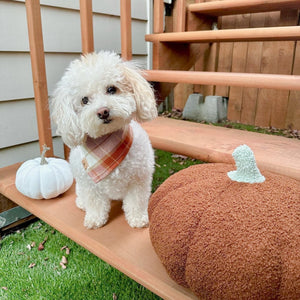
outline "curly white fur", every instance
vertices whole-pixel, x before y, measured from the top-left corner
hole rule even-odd
[[[52,107],[52,117],[57,125],[57,132],[61,135],[64,142],[71,148],[70,161],[76,182],[77,206],[86,212],[84,224],[87,228],[96,228],[104,225],[108,220],[111,200],[123,200],[123,208],[126,219],[131,227],[142,227],[147,226],[148,222],[147,206],[151,191],[152,176],[154,169],[154,154],[147,134],[137,122],[132,120],[144,121],[151,120],[157,116],[156,106],[153,91],[150,86],[131,62],[125,62],[115,53],[102,51],[98,53],[83,55],[80,60],[73,61],[58,84],[51,101]],[[84,143],[87,136],[96,138],[123,128],[130,122],[133,130],[133,142],[129,152],[121,164],[106,177],[98,183],[94,183],[84,169],[81,160],[81,152],[78,146]],[[109,123],[99,117],[98,111],[104,107],[109,109]],[[115,87],[115,93],[108,93],[108,87]],[[87,103],[82,102],[84,97],[88,99]]]

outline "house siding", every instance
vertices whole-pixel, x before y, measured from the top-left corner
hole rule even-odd
[[[32,79],[25,5],[24,1],[19,0],[13,1],[0,0],[0,167],[39,156],[39,149],[36,117]],[[41,10],[46,69],[49,96],[51,96],[57,82],[70,62],[74,59],[79,57],[81,52],[81,39],[79,5],[79,0],[41,0]],[[104,50],[110,50],[121,53],[120,31],[119,0],[93,0],[93,15],[95,51]],[[132,0],[132,38],[133,58],[143,67],[147,67],[147,46],[144,40],[144,36],[147,31],[148,23],[147,0]],[[63,145],[61,139],[55,135],[55,128],[52,128],[55,155],[63,157]]]

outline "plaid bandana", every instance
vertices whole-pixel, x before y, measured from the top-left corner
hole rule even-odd
[[[80,146],[83,156],[82,163],[84,168],[95,183],[99,182],[113,171],[123,160],[126,156],[129,151],[132,144],[133,139],[133,135],[131,126],[130,125],[124,130],[119,130],[110,134],[105,135],[96,139],[88,137],[85,144]]]

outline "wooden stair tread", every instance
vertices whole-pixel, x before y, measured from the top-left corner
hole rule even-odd
[[[69,191],[55,199],[45,200],[39,200],[31,199],[18,192],[14,184],[16,172],[20,164],[13,165],[0,169],[0,192],[5,196],[32,213],[64,234],[108,263],[147,288],[165,299],[196,299],[196,297],[188,290],[178,285],[169,277],[154,251],[150,241],[148,228],[140,229],[132,229],[127,223],[121,208],[120,202],[113,202],[108,224],[101,228],[94,230],[88,230],[83,226],[84,212],[77,208],[75,204],[75,189],[74,184]]]
[[[148,229],[133,229],[128,226],[122,211],[120,202],[113,202],[108,224],[98,230],[88,230],[83,226],[84,212],[77,208],[75,204],[75,189],[74,185],[64,194],[55,199],[45,200],[39,200],[31,199],[19,193],[15,186],[15,175],[20,163],[0,169],[0,193],[32,213],[111,265],[165,299],[197,299],[190,291],[178,285],[169,277],[155,253],[150,241]],[[219,127],[191,122],[158,117],[154,120],[143,124],[144,128],[149,134],[153,147],[164,150],[186,155],[210,162],[220,162],[233,163],[232,152],[238,146],[245,143],[253,150],[260,170],[268,170],[300,180],[300,141],[293,139]]]
[[[300,180],[300,141],[295,139],[290,139],[283,137],[221,127],[173,119],[159,117],[154,120],[143,124],[144,128],[150,137],[153,147],[156,148],[192,157],[208,162],[217,162],[234,163],[232,156],[233,151],[238,145],[247,144],[253,151],[258,165],[261,170],[266,170]]]
[[[299,26],[285,26],[281,27],[272,27],[256,28],[234,29],[212,30],[192,31],[149,34],[145,36],[145,40],[149,42],[158,42],[181,43],[197,43],[220,42],[238,42],[261,41],[294,41],[300,39],[300,30]]]
[[[206,15],[215,16],[232,15],[236,14],[253,13],[273,11],[281,10],[286,9],[295,9],[300,8],[300,2],[297,0],[273,0],[269,1],[263,0],[253,0],[249,1],[239,0],[229,0],[225,1],[218,1],[199,3],[191,4],[188,6],[188,10],[194,13],[204,14]]]
[[[300,76],[294,75],[263,74],[245,73],[222,72],[188,71],[164,70],[144,70],[145,77],[148,81],[161,82],[184,83],[208,85],[213,84],[213,85],[250,87],[279,89],[288,90],[300,90]]]

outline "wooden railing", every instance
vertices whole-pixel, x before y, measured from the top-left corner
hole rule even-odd
[[[214,85],[229,86],[250,87],[274,89],[285,90],[296,90],[300,91],[300,76],[287,75],[265,74],[236,73],[220,72],[208,72],[186,71],[155,70],[149,70],[144,72],[147,74],[146,79],[149,81],[168,82],[179,83],[185,83],[209,85],[214,84]]]
[[[33,81],[34,93],[36,110],[38,127],[38,131],[40,148],[41,153],[45,143],[50,149],[46,155],[49,156],[53,156],[53,148],[50,117],[48,106],[48,94],[46,74],[44,51],[41,17],[39,0],[25,0],[27,19],[29,40],[31,61]]]
[[[121,22],[121,55],[123,59],[127,60],[131,60],[132,58],[132,39],[131,18],[131,0],[128,0],[124,1],[120,1],[120,6],[121,16],[120,14]]]
[[[273,11],[287,9],[296,9],[300,8],[300,4],[298,0],[274,0],[270,1],[262,0],[253,0],[249,1],[241,0],[229,0],[225,1],[218,1],[190,4],[189,9],[191,12],[204,15],[217,16],[232,15],[236,14],[253,13]]]
[[[296,26],[286,26],[284,27],[253,28],[241,29],[211,30],[199,31],[175,32],[170,33],[152,34],[146,35],[146,41],[152,42],[171,43],[208,43],[223,42],[266,41],[295,41],[300,39],[300,27]]]
[[[299,57],[300,26],[297,26],[298,10],[300,6],[300,1],[290,0],[278,0],[270,1],[256,0],[250,1],[234,0],[213,1],[189,4],[185,1],[176,1],[173,11],[172,22],[165,23],[174,25],[166,28],[166,33],[163,27],[163,0],[154,0],[154,27],[153,34],[146,35],[146,40],[153,43],[153,70],[148,80],[156,81],[155,85],[162,102],[178,82],[182,83],[197,84],[193,87],[186,88],[190,92],[201,93],[205,95],[217,95],[229,98],[228,115],[229,119],[259,126],[273,126],[279,128],[287,128],[300,129],[299,115],[300,103],[298,88],[300,84]],[[174,98],[175,108],[183,108],[189,92],[183,95],[174,91]],[[219,20],[220,30],[211,30],[211,25]],[[262,14],[248,15],[259,12],[267,12],[266,21],[261,22]],[[201,72],[193,73],[184,72],[194,69]],[[285,90],[287,94],[281,95],[279,90]],[[241,77],[238,85],[234,78]],[[241,16],[229,16],[227,15],[248,14]],[[275,100],[277,94],[282,100]],[[184,100],[177,100],[180,96]],[[251,92],[247,87],[253,88]],[[163,75],[158,72],[163,71]],[[272,84],[272,75],[274,79]]]
[[[80,11],[81,31],[82,51],[82,53],[87,53],[92,52],[94,51],[94,47],[93,26],[93,20],[92,1],[90,0],[80,0]]]

